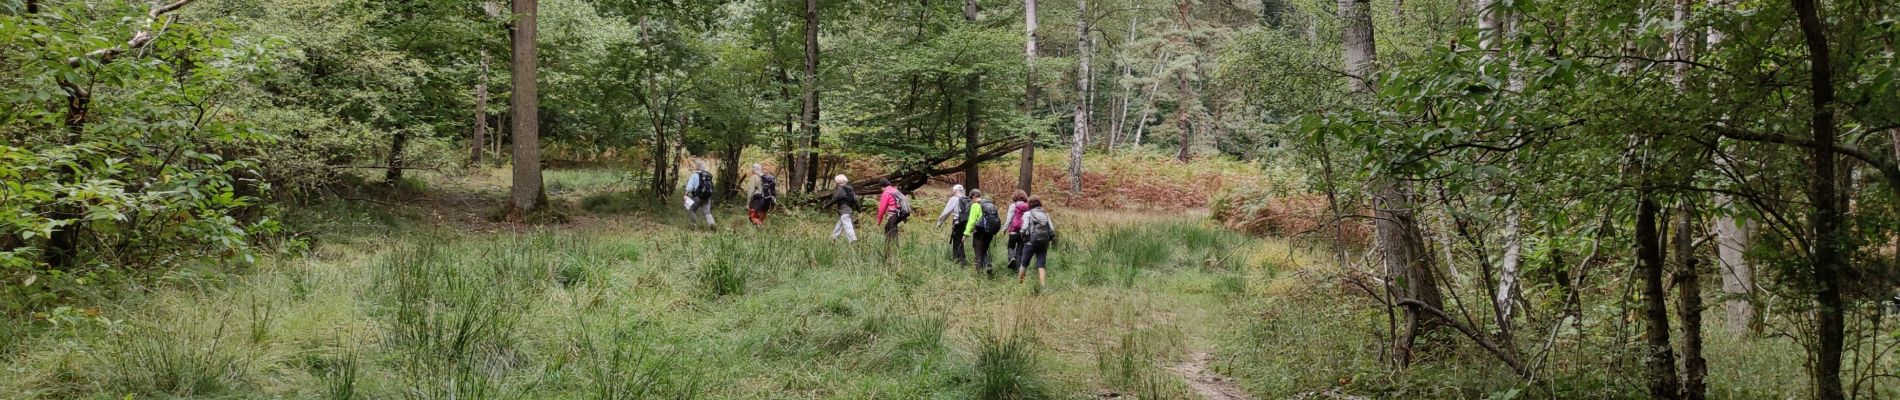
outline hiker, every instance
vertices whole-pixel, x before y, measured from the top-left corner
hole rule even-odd
[[[765,170],[762,164],[756,163],[752,165],[752,176],[746,182],[744,186],[749,200],[747,205],[748,217],[755,227],[762,227],[770,211],[776,204],[776,177]]]
[[[907,220],[912,213],[912,209],[909,198],[887,179],[882,179],[878,182],[882,187],[882,194],[880,198],[877,216],[879,223],[883,226],[886,241],[885,250],[886,259],[893,254],[899,238],[899,225]]]
[[[966,260],[963,245],[964,232],[968,209],[970,204],[968,199],[965,195],[965,187],[959,184],[952,187],[953,194],[947,201],[935,225],[941,227],[947,219],[954,218],[950,232],[951,258],[954,262],[960,265],[964,264]]]
[[[831,238],[835,243],[840,235],[844,235],[850,243],[855,243],[858,239],[852,219],[852,215],[858,206],[858,200],[854,190],[849,184],[848,178],[844,175],[837,175],[834,179],[837,187],[832,197],[822,207],[835,207],[840,216],[832,234]]]
[[[712,213],[712,198],[714,194],[714,183],[712,175],[706,169],[703,161],[694,161],[695,171],[688,179],[685,188],[687,194],[685,202],[690,224],[697,224],[696,219],[699,215],[704,215],[708,227],[715,227],[714,219]]]
[[[1001,230],[1002,224],[999,218],[999,212],[995,204],[989,199],[984,196],[982,190],[972,190],[969,197],[974,199],[975,206],[969,208],[969,215],[965,235],[973,238],[972,244],[975,260],[972,264],[976,270],[988,274],[993,274],[989,249],[994,236]]]
[[[1021,215],[1029,209],[1027,201],[1027,194],[1021,190],[1016,190],[1012,196],[1012,201],[1004,220],[1004,228],[1007,236],[1006,253],[1009,268],[1020,273],[1021,266],[1019,257],[1022,240],[1019,230],[1022,224]]]
[[[1025,279],[1029,265],[1033,261],[1038,273],[1039,286],[1046,286],[1046,267],[1048,251],[1057,238],[1057,231],[1047,213],[1043,208],[1042,200],[1037,196],[1030,196],[1027,200],[1028,210],[1022,216],[1023,221],[1021,231],[1024,242],[1021,246],[1020,260],[1022,267],[1019,271],[1019,283]]]

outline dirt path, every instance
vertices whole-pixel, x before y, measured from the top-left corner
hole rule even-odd
[[[1245,392],[1238,387],[1234,379],[1220,375],[1210,370],[1208,364],[1211,358],[1211,354],[1204,352],[1196,352],[1190,356],[1189,360],[1168,369],[1182,376],[1186,381],[1202,398],[1210,400],[1242,400],[1251,398]]]

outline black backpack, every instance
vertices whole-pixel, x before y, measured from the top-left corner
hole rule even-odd
[[[1000,231],[1001,223],[994,204],[990,201],[986,199],[979,203],[983,214],[977,223],[975,230],[978,234],[992,235]]]
[[[1051,225],[1044,219],[1033,219],[1028,221],[1023,229],[1027,231],[1028,240],[1032,243],[1038,245],[1046,245],[1052,242],[1055,238],[1056,234]]]
[[[770,174],[761,175],[761,195],[769,200],[775,200],[777,194],[776,185],[776,177]]]
[[[959,199],[958,210],[954,223],[954,224],[959,235],[966,228],[969,215],[970,208],[972,204],[968,196]]]
[[[703,200],[712,197],[714,193],[713,180],[711,174],[705,171],[699,171],[695,173],[698,178],[698,185],[693,188],[690,193],[694,198]]]

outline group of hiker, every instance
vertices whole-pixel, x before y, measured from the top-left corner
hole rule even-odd
[[[1055,227],[1040,198],[1018,190],[1013,193],[1006,208],[1001,208],[981,190],[956,184],[934,224],[940,228],[949,222],[950,260],[993,276],[991,249],[996,235],[1004,235],[1007,267],[1014,271],[1020,281],[1025,280],[1031,264],[1037,273],[1039,284],[1045,283],[1048,252],[1056,237]],[[886,179],[876,183],[881,188],[875,215],[876,223],[884,229],[886,258],[893,255],[900,236],[900,225],[909,220],[913,213],[910,196]],[[858,241],[854,216],[861,207],[857,192],[846,175],[834,177],[834,190],[821,205],[821,209],[835,210],[839,216],[830,236],[834,242],[842,238],[849,244]],[[748,218],[754,226],[763,226],[777,202],[777,179],[760,164],[753,164],[742,188],[746,194]],[[716,226],[710,209],[714,193],[713,178],[702,162],[694,162],[695,171],[686,181],[685,207],[691,223],[697,225],[702,216],[707,227]],[[966,237],[973,257],[966,257]]]

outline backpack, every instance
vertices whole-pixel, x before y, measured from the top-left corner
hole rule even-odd
[[[762,196],[771,200],[775,200],[777,194],[776,185],[776,176],[769,174],[761,175],[760,182],[760,191]]]
[[[1046,213],[1042,219],[1031,219],[1026,222],[1024,227],[1028,240],[1032,243],[1038,245],[1046,245],[1054,241],[1056,233],[1047,220]],[[1028,213],[1025,213],[1024,219],[1028,217]]]
[[[971,203],[968,196],[958,199],[958,211],[954,220],[956,229],[955,229],[960,235],[966,226],[968,220]]]
[[[695,173],[697,179],[697,185],[689,189],[690,194],[697,199],[703,200],[712,197],[714,193],[713,182],[711,174],[705,171],[699,171]]]
[[[992,235],[1000,231],[1001,225],[994,203],[988,200],[984,200],[979,203],[983,214],[977,223],[975,229],[977,233],[987,235]]]
[[[912,209],[909,197],[900,192],[895,194],[896,205],[897,207],[896,214],[901,217],[907,217],[912,214],[913,210]]]

